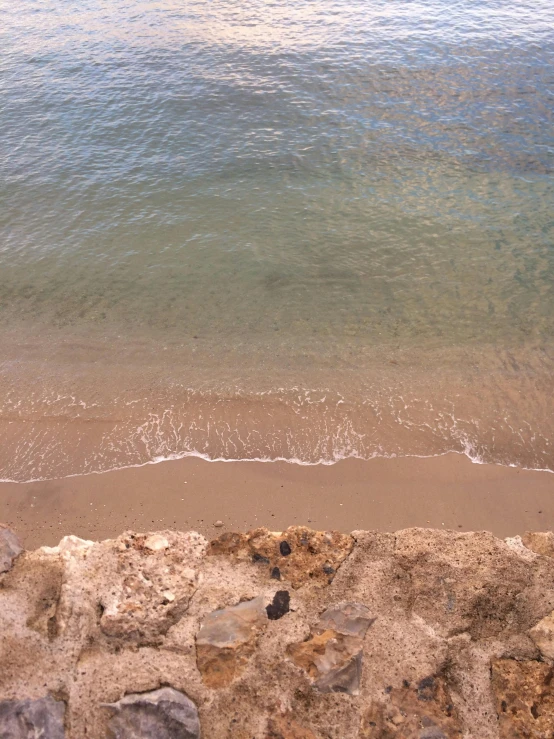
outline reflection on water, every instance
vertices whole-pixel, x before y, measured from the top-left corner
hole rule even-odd
[[[5,451],[0,476],[65,474],[192,451],[231,457],[233,450],[215,442],[196,417],[200,407],[222,420],[219,390],[253,403],[248,423],[225,411],[225,424],[252,437],[239,456],[294,456],[307,461],[340,455],[324,446],[346,424],[372,443],[343,453],[432,453],[461,444],[430,411],[415,446],[392,415],[387,431],[359,408],[375,404],[377,377],[382,408],[400,393],[456,415],[471,412],[481,458],[550,467],[552,350],[554,329],[554,9],[550,2],[381,2],[326,0],[315,3],[214,1],[133,3],[103,0],[9,3],[0,1],[3,15],[0,126],[0,333],[5,348],[0,380],[5,391],[0,434]],[[36,416],[51,418],[51,397],[74,397],[87,405],[104,386],[102,418],[117,414],[120,381],[135,411],[117,426],[96,434],[84,431],[86,454],[72,456],[51,427],[36,436]],[[259,399],[265,391],[328,388],[331,397],[349,397],[340,419],[326,407],[325,427],[306,436],[291,414],[272,425],[273,410]],[[137,453],[131,441],[148,420],[179,406],[178,421]],[[111,376],[99,375],[96,346],[109,347]],[[56,414],[76,421],[70,402],[57,406]],[[527,435],[509,431],[519,419],[533,430]],[[474,375],[481,355],[490,374]],[[28,389],[39,372],[40,398]],[[503,374],[506,353],[518,360]],[[288,441],[273,441],[287,427]],[[167,361],[149,361],[165,350]],[[54,443],[58,456],[42,453]],[[197,400],[210,387],[210,401]]]

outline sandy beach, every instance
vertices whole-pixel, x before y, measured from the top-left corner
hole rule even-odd
[[[55,544],[69,532],[84,538],[101,539],[118,535],[123,530],[149,531],[169,528],[197,530],[210,537],[227,530],[247,530],[261,525],[277,531],[294,524],[304,524],[317,529],[331,528],[347,532],[356,529],[391,531],[414,526],[469,530],[489,530],[501,537],[520,534],[527,530],[546,530],[554,528],[554,477],[553,473],[471,463],[464,455],[450,454],[441,457],[358,460],[346,460],[330,466],[303,466],[281,462],[206,462],[196,457],[97,474],[24,484],[0,483],[0,519],[18,532],[27,548]],[[213,526],[220,520],[223,527]]]

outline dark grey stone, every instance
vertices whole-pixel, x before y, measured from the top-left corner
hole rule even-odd
[[[289,591],[277,591],[274,596],[273,602],[266,607],[268,619],[273,620],[277,620],[290,611],[290,598]]]
[[[6,572],[11,568],[13,561],[23,550],[15,533],[5,526],[0,523],[0,573]]]
[[[280,552],[282,556],[288,556],[291,554],[292,550],[289,544],[286,540],[284,540],[280,542]]]
[[[54,700],[50,695],[36,700],[29,699],[0,701],[0,739],[65,739],[64,722],[65,706],[63,702]]]
[[[115,713],[108,724],[116,739],[200,739],[201,735],[200,724],[196,706],[186,695],[172,688],[167,687],[146,693],[129,694],[115,704],[107,704]]]

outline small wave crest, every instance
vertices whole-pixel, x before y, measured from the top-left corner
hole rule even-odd
[[[438,392],[426,394],[379,388],[360,396],[324,389],[307,389],[292,387],[254,393],[173,388],[171,393],[130,398],[126,396],[110,401],[59,394],[27,396],[25,402],[11,395],[0,417],[0,477],[3,481],[26,482],[95,473],[197,456],[208,461],[280,461],[303,465],[330,465],[345,459],[408,456],[429,457],[454,452],[463,454],[475,463],[491,463],[543,470],[554,470],[551,447],[552,431],[550,417],[523,418],[520,406],[503,406],[501,413],[497,402],[482,403],[482,395]]]

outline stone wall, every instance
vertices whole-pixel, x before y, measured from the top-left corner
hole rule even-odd
[[[97,543],[66,536],[57,547],[23,553],[14,534],[4,527],[0,533],[0,737],[58,739],[140,738],[269,739],[406,739],[554,737],[554,534],[538,533],[501,541],[490,534],[413,529],[388,534],[361,531],[348,535],[293,527],[279,534],[259,529],[246,534],[224,534],[210,544],[196,532],[124,533],[120,538]]]

